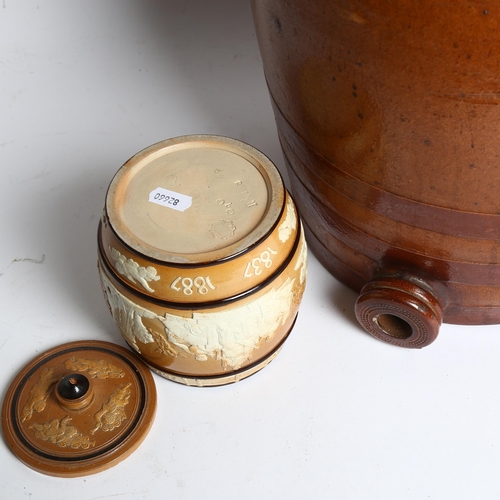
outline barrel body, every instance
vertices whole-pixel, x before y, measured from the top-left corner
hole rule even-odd
[[[494,54],[500,43],[500,17],[479,2],[424,1],[417,4],[412,1],[387,2],[376,0],[314,0],[306,3],[298,1],[253,0],[254,17],[265,70],[280,137],[293,188],[314,252],[334,275],[361,294],[355,309],[359,320],[370,333],[387,342],[408,347],[421,347],[435,340],[440,323],[481,324],[500,323],[500,143],[497,136],[500,119],[500,61]]]

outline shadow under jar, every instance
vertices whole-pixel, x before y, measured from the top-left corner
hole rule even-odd
[[[322,0],[300,1],[252,0],[254,18],[266,76],[293,191],[308,234],[310,245],[329,272],[360,293],[355,307],[358,320],[367,331],[383,341],[403,347],[422,348],[436,339],[442,321],[461,324],[500,324],[500,142],[497,137],[500,120],[500,63],[495,51],[500,43],[500,10],[489,10],[480,2],[431,1],[413,2]]]
[[[293,326],[305,286],[307,259],[305,238],[294,202],[286,190],[275,166],[259,151],[241,142],[223,137],[196,135],[167,140],[147,148],[130,159],[118,172],[110,184],[98,236],[100,278],[109,308],[125,340],[154,371],[171,380],[189,385],[220,385],[234,382],[253,374],[274,359]]]

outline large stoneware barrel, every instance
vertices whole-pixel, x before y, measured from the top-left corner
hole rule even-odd
[[[252,0],[258,38],[281,141],[295,197],[308,231],[310,246],[329,271],[360,294],[355,307],[358,320],[369,333],[387,342],[406,347],[423,347],[435,340],[442,322],[465,324],[500,324],[500,57],[500,7],[477,1],[431,0],[390,2],[383,0]]]

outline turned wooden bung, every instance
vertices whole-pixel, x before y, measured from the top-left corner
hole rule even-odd
[[[274,359],[293,326],[305,285],[306,273],[306,247],[304,235],[294,202],[284,186],[278,171],[268,158],[254,148],[236,140],[215,136],[200,135],[175,138],[160,142],[138,153],[122,166],[110,184],[98,236],[99,250],[99,270],[103,289],[109,308],[124,339],[154,371],[171,380],[189,385],[221,385],[237,381],[254,373]]]
[[[424,347],[436,339],[441,322],[464,324],[500,324],[500,174],[498,130],[500,115],[498,84],[500,65],[491,48],[500,45],[500,13],[477,3],[424,0],[417,5],[411,1],[360,0],[355,2],[317,0],[307,1],[252,0],[255,25],[280,140],[295,197],[312,250],[331,273],[361,294],[354,309],[362,326],[377,338],[402,347]]]

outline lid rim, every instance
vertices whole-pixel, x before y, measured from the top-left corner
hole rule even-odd
[[[156,411],[156,391],[153,378],[147,365],[126,348],[109,342],[99,341],[74,341],[48,350],[28,362],[15,376],[8,389],[2,405],[2,429],[8,445],[20,461],[32,469],[44,474],[59,477],[75,477],[93,474],[111,467],[129,456],[142,443],[152,425]],[[137,403],[134,409],[133,418],[119,434],[102,443],[96,451],[85,454],[79,453],[69,447],[52,452],[46,447],[37,448],[35,442],[31,442],[23,430],[19,419],[21,397],[25,397],[26,386],[31,382],[33,377],[51,361],[69,354],[77,354],[90,351],[99,352],[123,363],[127,368],[129,375],[135,379],[136,394],[134,399]],[[64,450],[71,454],[65,455]]]

